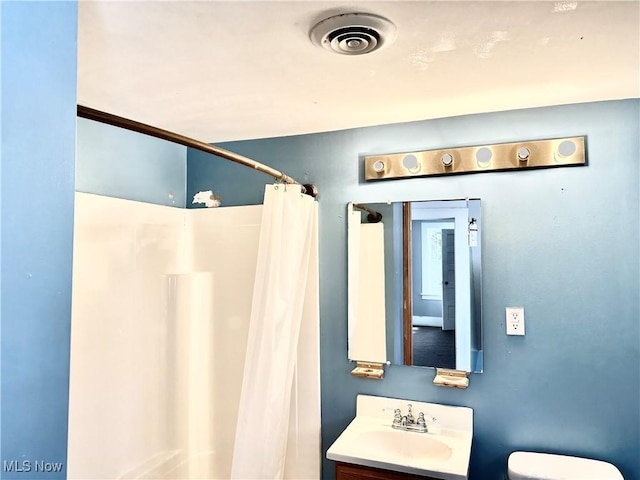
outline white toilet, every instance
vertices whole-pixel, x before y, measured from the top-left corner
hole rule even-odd
[[[552,454],[518,451],[510,454],[508,461],[508,480],[625,480],[617,468],[611,464],[601,461],[576,457]]]

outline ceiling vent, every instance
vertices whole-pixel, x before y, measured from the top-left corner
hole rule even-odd
[[[377,15],[365,13],[348,13],[329,17],[319,22],[311,29],[310,34],[311,41],[316,45],[336,53],[346,55],[360,55],[372,52],[392,43],[396,36],[396,27],[392,22],[385,18]]]

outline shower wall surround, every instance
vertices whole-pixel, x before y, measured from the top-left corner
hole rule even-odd
[[[68,479],[143,478],[189,479],[194,478],[229,478],[238,415],[259,415],[265,412],[238,412],[256,265],[262,206],[234,207],[191,211],[80,193],[76,197],[68,456]],[[320,470],[318,339],[318,326],[303,322],[300,335],[304,346],[299,353],[289,429],[291,440],[287,454],[286,478],[300,478]]]
[[[503,478],[509,453],[516,450],[542,450],[595,458],[614,463],[628,480],[640,480],[640,309],[639,228],[640,100],[633,99],[492,113],[306,135],[227,143],[221,146],[281,169],[296,178],[312,181],[320,190],[320,304],[323,454],[355,415],[355,397],[360,393],[472,407],[474,411],[474,439],[470,469],[470,478]],[[382,382],[356,378],[349,374],[354,365],[347,361],[347,233],[346,206],[348,202],[449,199],[469,197],[483,198],[483,303],[485,368],[483,375],[473,375],[467,391],[434,387],[432,369],[390,365]],[[587,137],[588,167],[495,173],[364,183],[363,156],[396,151],[416,151],[455,146],[506,143],[520,140],[583,136]],[[213,187],[227,205],[260,203],[264,177],[225,162],[211,162],[197,152],[187,152],[187,195]],[[506,337],[504,322],[506,305],[525,306],[527,317],[526,337]],[[333,462],[324,460],[323,478],[333,479]],[[609,373],[612,366],[624,370],[624,380]]]

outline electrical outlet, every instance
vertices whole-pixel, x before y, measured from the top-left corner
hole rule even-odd
[[[507,335],[525,335],[525,328],[524,307],[506,307],[506,331]]]

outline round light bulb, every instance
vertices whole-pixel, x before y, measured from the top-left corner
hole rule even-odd
[[[559,146],[558,147],[558,153],[561,158],[565,158],[570,156],[574,154],[576,151],[576,146],[574,142],[569,140],[564,140],[566,141],[561,142]]]
[[[478,149],[476,153],[476,163],[479,168],[485,168],[490,166],[493,154],[491,150],[487,147],[483,147]]]
[[[445,153],[447,154],[442,155],[441,160],[442,164],[446,167],[450,167],[453,163],[454,159],[453,155],[449,153]]]
[[[418,173],[421,168],[420,162],[419,164],[418,159],[414,154],[408,154],[403,158],[402,162],[404,167],[411,173]]]
[[[518,149],[517,154],[518,160],[522,162],[528,161],[528,160],[530,156],[530,151],[527,147],[522,147]]]

